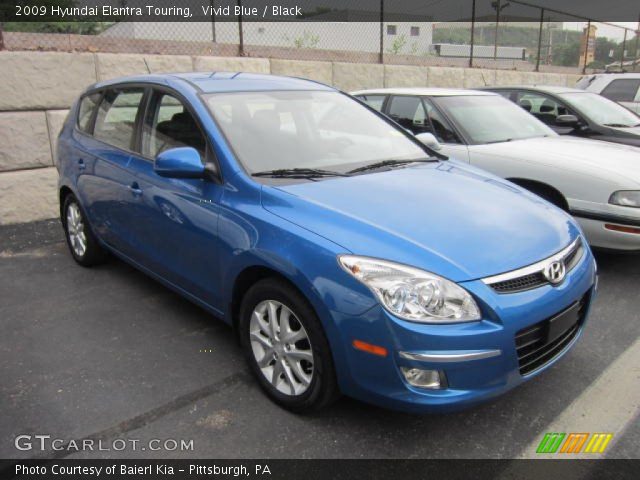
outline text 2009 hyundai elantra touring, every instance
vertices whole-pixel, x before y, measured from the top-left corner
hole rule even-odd
[[[595,262],[578,226],[568,215],[537,197],[497,177],[438,156],[392,122],[344,94],[321,84],[297,79],[238,73],[191,74],[136,77],[96,84],[83,94],[71,111],[58,141],[61,214],[72,256],[81,265],[97,264],[110,251],[234,326],[253,373],[268,395],[282,406],[298,411],[321,408],[342,393],[379,405],[417,412],[444,411],[494,397],[550,366],[570,348],[581,334],[596,283]]]

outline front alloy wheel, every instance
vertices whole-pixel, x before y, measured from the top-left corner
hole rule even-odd
[[[271,399],[283,407],[296,412],[305,412],[317,410],[329,404],[339,396],[339,391],[331,352],[323,327],[314,310],[304,296],[288,282],[277,278],[267,278],[257,282],[245,293],[240,306],[238,329],[241,344],[252,372],[263,389]]]
[[[253,355],[266,380],[281,393],[287,395],[300,395],[308,389],[312,381],[314,372],[313,367],[313,353],[307,332],[291,310],[283,304],[274,300],[267,300],[258,304],[253,311],[250,322],[250,338]]]

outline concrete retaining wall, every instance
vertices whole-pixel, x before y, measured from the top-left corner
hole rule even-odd
[[[98,53],[0,52],[0,225],[55,217],[58,213],[56,194],[55,146],[58,133],[72,103],[83,89],[94,82],[122,76],[149,73],[224,70],[279,74],[308,78],[335,86],[346,91],[368,88],[404,86],[464,87],[471,88],[486,85],[526,84],[531,83],[573,86],[579,76],[571,74],[537,73],[516,71],[425,66],[367,64],[273,59],[262,58]]]

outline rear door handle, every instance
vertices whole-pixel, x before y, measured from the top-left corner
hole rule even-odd
[[[137,182],[133,182],[129,187],[129,189],[133,195],[137,197],[141,196],[143,192],[140,188]]]

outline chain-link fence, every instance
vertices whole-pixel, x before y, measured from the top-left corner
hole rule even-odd
[[[448,0],[448,21],[433,21],[427,13],[443,4],[443,0],[425,0],[422,11],[412,20],[393,11],[393,1],[368,2],[368,11],[353,11],[354,22],[349,19],[350,10],[341,10],[339,21],[332,20],[333,11],[319,11],[298,21],[247,21],[240,16],[234,21],[216,21],[215,16],[198,21],[150,22],[146,21],[96,22],[8,22],[0,26],[0,49],[11,50],[74,51],[266,57],[292,59],[420,65],[463,66],[554,72],[619,71],[640,71],[640,33],[636,30],[580,17],[578,13],[544,9],[516,0]]]

